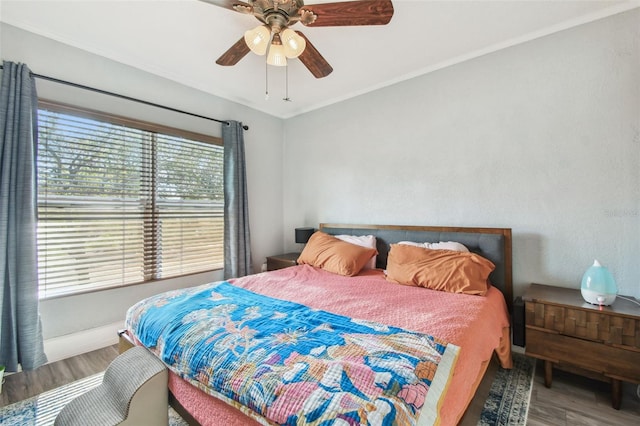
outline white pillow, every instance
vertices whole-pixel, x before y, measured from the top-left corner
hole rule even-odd
[[[426,242],[424,243],[420,243],[409,241],[402,241],[397,244],[408,245],[430,249],[450,250],[454,251],[465,252],[469,252],[468,248],[462,244],[457,242],[450,241],[446,242],[430,243]]]
[[[431,243],[419,243],[411,241],[401,241],[397,243],[399,244],[406,245],[424,248],[430,248]]]
[[[468,248],[462,244],[457,242],[450,241],[446,242],[442,242],[436,243],[432,243],[430,248],[433,249],[439,249],[456,251],[463,252],[469,252]]]
[[[371,235],[360,236],[348,235],[335,235],[335,237],[343,241],[360,246],[370,248],[376,249],[376,240],[375,236]],[[364,265],[363,270],[370,269],[376,269],[376,264],[377,256],[375,255]]]

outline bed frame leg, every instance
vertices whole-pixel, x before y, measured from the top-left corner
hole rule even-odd
[[[118,349],[120,354],[121,354],[135,346],[134,342],[128,334],[127,330],[118,330],[119,341],[118,344]]]

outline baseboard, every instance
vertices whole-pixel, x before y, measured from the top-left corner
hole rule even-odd
[[[118,343],[118,338],[117,331],[123,328],[123,322],[118,322],[103,326],[53,338],[44,341],[44,348],[49,363],[72,357],[84,353],[103,348]]]

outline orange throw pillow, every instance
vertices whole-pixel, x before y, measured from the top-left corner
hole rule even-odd
[[[342,241],[328,234],[318,231],[311,236],[297,261],[298,264],[306,264],[326,270],[330,272],[346,276],[353,276],[359,273],[365,264],[375,255],[377,255],[377,250],[373,248],[368,248]]]
[[[387,264],[387,280],[401,284],[424,287],[435,290],[484,296],[487,292],[489,274],[495,269],[495,265],[490,261],[474,253],[469,253],[446,250],[434,250],[406,245],[392,244],[389,252]]]

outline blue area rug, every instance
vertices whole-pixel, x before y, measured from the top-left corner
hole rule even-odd
[[[64,406],[76,397],[101,384],[103,373],[98,374],[79,380],[43,393],[34,397],[0,408],[0,426],[49,426],[53,424],[57,415]],[[169,426],[187,426],[187,424],[173,409],[169,408]]]
[[[521,354],[513,353],[514,368],[508,371],[499,367],[484,405],[478,425],[485,426],[501,425],[508,426],[526,425],[535,369],[535,359],[527,357]]]

